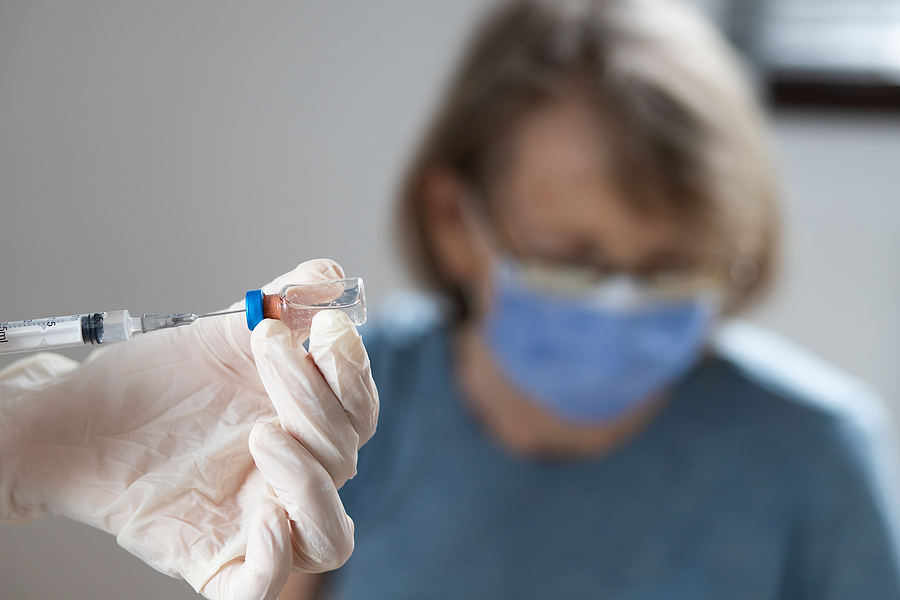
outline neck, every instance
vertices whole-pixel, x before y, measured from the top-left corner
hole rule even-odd
[[[507,450],[513,454],[529,458],[583,458],[600,456],[610,453],[623,446],[645,427],[665,403],[665,396],[643,404],[635,410],[609,422],[585,424],[575,423],[561,419],[513,388],[502,375],[475,326],[468,325],[459,330],[456,347],[457,367],[463,390],[465,403],[489,434]]]

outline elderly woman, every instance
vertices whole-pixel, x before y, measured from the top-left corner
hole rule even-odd
[[[744,364],[722,357],[710,344],[715,325],[756,300],[771,281],[777,234],[777,193],[761,113],[730,49],[711,28],[683,6],[652,0],[520,0],[500,6],[480,27],[409,170],[399,214],[411,262],[441,300],[434,305],[408,304],[364,334],[383,405],[378,432],[360,452],[357,476],[340,491],[348,513],[355,520],[356,550],[331,580],[338,598],[682,598],[694,600],[732,598],[900,598],[895,550],[873,471],[849,433],[847,418],[822,407],[818,399],[753,376]],[[313,597],[320,588],[312,576],[296,575],[281,598]]]

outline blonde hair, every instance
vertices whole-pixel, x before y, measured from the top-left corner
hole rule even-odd
[[[449,168],[488,198],[491,185],[503,172],[505,152],[517,124],[537,106],[577,91],[591,99],[616,148],[618,179],[627,201],[644,210],[654,209],[653,195],[681,214],[709,217],[719,230],[724,262],[731,275],[725,311],[735,313],[763,294],[773,278],[778,233],[777,188],[763,116],[737,57],[717,32],[688,7],[666,0],[516,0],[499,5],[476,31],[438,111],[410,165],[401,193],[398,221],[410,266],[423,282],[452,299],[459,316],[465,316],[464,292],[441,271],[424,210],[423,179],[433,167]]]

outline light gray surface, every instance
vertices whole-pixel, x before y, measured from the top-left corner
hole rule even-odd
[[[7,320],[123,308],[138,312],[208,311],[226,305],[303,260],[324,255],[340,260],[349,274],[364,276],[373,305],[405,282],[388,227],[392,194],[406,158],[436,99],[462,37],[482,1],[426,2],[407,0],[374,3],[345,1],[288,3],[136,2],[0,2],[0,318]],[[787,194],[787,267],[784,281],[772,302],[755,316],[850,372],[868,380],[898,408],[900,377],[896,369],[900,331],[900,202],[900,118],[790,114],[776,118],[776,142],[783,161]],[[55,519],[22,526],[0,525],[0,599],[196,598],[187,585],[156,573],[120,549],[110,537],[82,525]]]
[[[851,117],[825,113],[810,115],[783,114],[774,119],[786,193],[785,224],[785,263],[781,283],[768,304],[754,316],[760,322],[782,332],[843,369],[872,383],[890,405],[896,417],[900,415],[900,249],[900,115]]]

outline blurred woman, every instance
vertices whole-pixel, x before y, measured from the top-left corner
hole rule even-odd
[[[900,598],[895,550],[872,470],[848,432],[848,420],[790,388],[769,385],[710,347],[714,326],[758,300],[771,281],[776,252],[778,196],[761,113],[731,51],[713,29],[685,7],[660,0],[520,0],[501,6],[480,26],[407,176],[399,212],[409,260],[442,302],[407,304],[364,335],[383,403],[378,432],[360,454],[357,476],[340,493],[355,524],[356,551],[332,579],[338,598],[691,598]],[[295,576],[281,598],[312,597],[316,591],[310,576]]]

